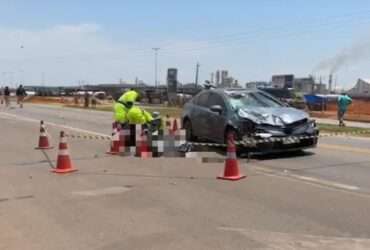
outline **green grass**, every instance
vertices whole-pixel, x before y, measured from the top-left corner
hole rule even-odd
[[[321,133],[353,133],[353,135],[357,135],[354,133],[359,133],[358,136],[363,136],[370,137],[370,129],[367,129],[355,127],[339,127],[338,125],[324,124],[318,124],[318,126],[320,130]]]

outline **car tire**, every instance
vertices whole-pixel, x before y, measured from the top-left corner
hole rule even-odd
[[[192,125],[190,120],[185,120],[184,125],[185,126],[183,126],[186,132],[186,141],[196,141],[196,139],[194,135],[193,134]]]

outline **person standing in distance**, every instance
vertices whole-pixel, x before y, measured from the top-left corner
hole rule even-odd
[[[9,107],[10,105],[10,90],[8,86],[6,86],[4,90],[4,98],[6,107]]]
[[[25,96],[27,95],[25,90],[21,84],[17,89],[16,92],[17,100],[17,104],[21,107],[19,108],[23,108],[23,101]]]
[[[340,128],[345,126],[344,120],[345,114],[347,112],[348,108],[352,103],[352,98],[347,95],[346,93],[342,93],[338,98],[337,102],[338,112],[338,118]]]
[[[4,103],[4,89],[2,86],[0,89],[0,104],[3,105]]]

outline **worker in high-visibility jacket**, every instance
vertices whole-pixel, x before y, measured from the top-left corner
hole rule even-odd
[[[123,102],[124,103],[133,103],[137,101],[139,97],[139,93],[135,91],[135,90],[131,88],[131,89],[123,94],[119,99],[119,101]]]
[[[114,121],[122,125],[126,124],[127,122],[127,116],[128,108],[123,104],[119,102],[115,102],[114,107]]]
[[[139,135],[137,134],[136,125],[142,125],[142,131],[141,130],[140,135],[142,132],[148,135],[150,139],[150,133],[148,133],[150,129],[151,123],[153,120],[153,118],[151,114],[137,106],[133,106],[128,110],[127,115],[127,121],[129,125],[130,131],[130,136],[128,142],[128,146],[132,146],[136,145],[136,141]]]
[[[127,114],[127,119],[129,124],[136,124],[143,125],[147,125],[149,126],[154,119],[153,118],[151,114],[143,109],[137,106],[132,106],[134,107],[130,108]]]
[[[128,120],[127,119],[127,114],[130,108],[132,107],[139,97],[139,95],[135,90],[131,89],[130,90],[121,95],[118,99],[114,104],[114,121],[122,125],[126,124]]]

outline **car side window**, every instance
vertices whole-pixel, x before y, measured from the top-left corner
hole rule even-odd
[[[195,103],[200,106],[206,107],[209,105],[207,105],[209,97],[209,93],[204,93],[200,94],[197,98]]]
[[[224,110],[226,107],[225,103],[223,99],[220,95],[213,93],[212,93],[209,98],[208,101],[208,105],[206,106],[210,107],[216,105],[218,105],[221,106]]]

